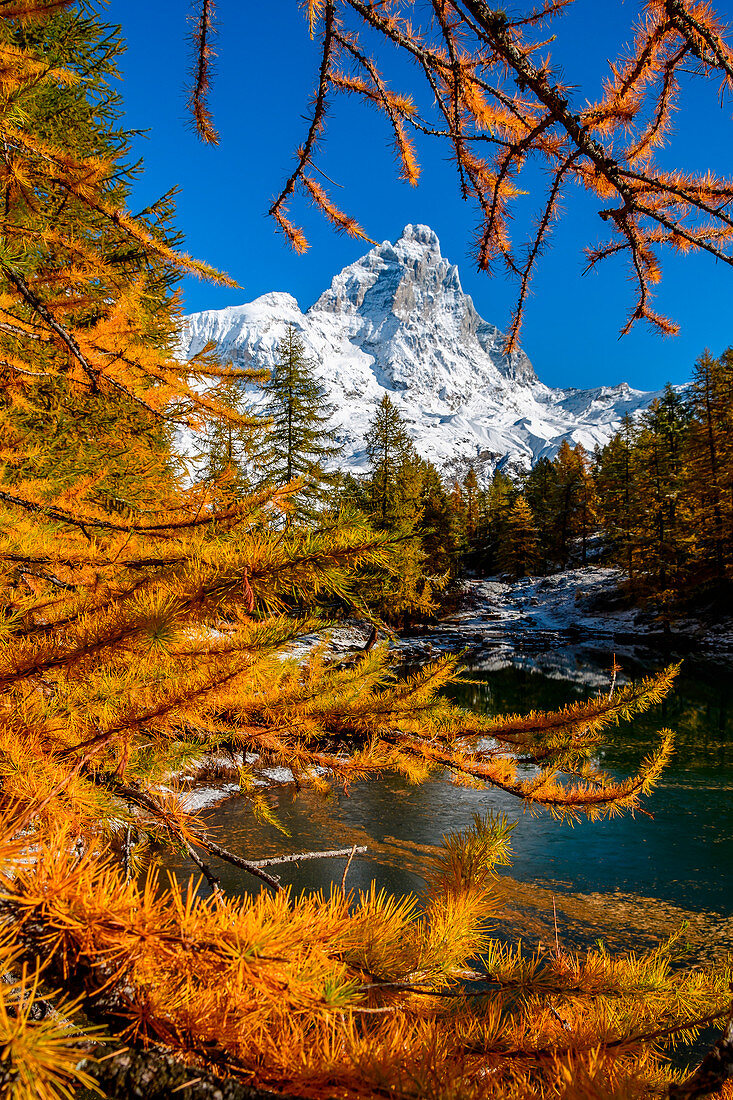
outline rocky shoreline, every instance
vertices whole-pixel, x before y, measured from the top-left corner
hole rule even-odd
[[[569,679],[579,678],[592,685],[594,665],[603,676],[615,657],[633,667],[657,664],[662,660],[688,657],[733,666],[733,617],[712,621],[692,616],[678,616],[668,629],[652,611],[626,606],[621,587],[623,576],[620,570],[592,565],[542,577],[528,577],[513,583],[494,577],[462,581],[457,609],[443,618],[389,639],[397,662],[410,665],[443,653],[460,653],[467,664],[476,671],[492,671],[512,664],[532,668],[542,673]],[[329,633],[331,652],[346,655],[364,646],[371,627],[353,620]],[[301,644],[304,654],[313,642],[309,639]]]
[[[720,617],[714,621],[690,615],[677,617],[667,627],[653,611],[627,606],[621,588],[623,576],[620,570],[592,565],[542,577],[529,577],[510,584],[497,578],[464,581],[459,610],[427,629],[428,648],[466,650],[466,661],[474,668],[486,671],[512,664],[526,664],[545,673],[574,678],[573,669],[584,665],[586,679],[589,666],[610,667],[614,656],[633,665],[657,664],[660,659],[689,657],[733,666],[733,618]],[[400,638],[400,646],[408,653],[413,646],[417,656],[426,645],[421,636]]]

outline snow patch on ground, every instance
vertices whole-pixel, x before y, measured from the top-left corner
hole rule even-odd
[[[647,664],[690,654],[727,665],[733,664],[733,620],[706,622],[689,616],[674,620],[669,636],[664,635],[663,624],[648,610],[624,607],[620,589],[624,576],[618,569],[591,565],[543,577],[530,577],[511,583],[502,578],[470,579],[462,582],[458,609],[442,619],[397,636],[380,635],[380,642],[388,641],[395,661],[403,665],[414,665],[445,653],[458,653],[473,670],[490,672],[513,666],[536,670],[550,677],[601,687],[608,682],[614,654],[622,661]],[[304,637],[288,649],[287,656],[304,661],[315,645],[325,643],[327,656],[338,659],[363,649],[371,631],[370,623],[351,620],[323,634]]]
[[[619,587],[624,577],[618,569],[588,565],[546,577],[530,577],[510,584],[499,578],[464,581],[460,610],[418,633],[400,638],[396,647],[407,661],[417,661],[432,653],[465,650],[465,660],[474,670],[495,671],[511,665],[535,669],[546,675],[599,687],[608,681],[614,654],[623,662],[624,658],[646,663],[657,654],[671,658],[689,653],[725,664],[733,664],[733,620],[721,620],[712,624],[687,616],[675,620],[669,634],[665,636],[663,626],[653,613],[637,608],[623,608]]]
[[[226,783],[222,785],[213,786],[209,785],[196,787],[184,795],[182,801],[187,812],[195,812],[207,807],[218,803],[241,793],[240,784]]]

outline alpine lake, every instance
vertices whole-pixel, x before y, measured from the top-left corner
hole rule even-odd
[[[446,773],[416,786],[394,775],[353,785],[347,793],[336,789],[330,796],[284,784],[267,790],[268,802],[289,835],[254,817],[246,798],[235,795],[203,811],[219,843],[249,859],[365,845],[369,851],[355,857],[348,870],[347,888],[356,892],[375,886],[396,894],[421,893],[444,834],[466,828],[475,813],[505,813],[514,823],[511,866],[498,869],[502,913],[492,932],[498,939],[523,942],[527,949],[555,945],[580,950],[601,940],[612,950],[637,950],[654,946],[680,929],[690,963],[705,963],[733,952],[733,668],[686,658],[672,694],[652,711],[610,729],[595,759],[615,778],[631,776],[657,744],[661,727],[676,732],[675,752],[654,792],[643,802],[644,812],[573,824],[556,820],[547,812],[528,811],[515,798],[497,790],[478,790],[454,785]],[[461,705],[489,714],[551,709],[608,688],[612,652],[580,650],[569,644],[555,652],[550,672],[525,651],[517,651],[485,668],[469,665],[449,695]],[[295,891],[326,891],[342,882],[344,858],[285,864],[270,869]],[[676,659],[674,654],[648,651],[618,660],[627,679],[644,675]],[[226,892],[236,895],[260,890],[260,883],[244,873],[217,861],[216,871]],[[199,872],[183,858],[167,861],[180,880]]]

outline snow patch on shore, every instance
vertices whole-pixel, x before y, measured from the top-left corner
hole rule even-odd
[[[497,577],[464,580],[458,609],[449,616],[404,635],[388,638],[394,662],[403,666],[416,665],[446,653],[461,654],[462,662],[473,671],[492,672],[515,666],[587,688],[602,690],[609,684],[614,656],[621,663],[651,665],[688,653],[729,666],[733,663],[733,620],[721,620],[712,624],[690,617],[674,621],[670,635],[663,639],[661,623],[648,611],[623,605],[620,588],[624,575],[617,569],[592,565],[544,577],[531,577],[512,583]],[[196,769],[181,778],[193,788],[184,795],[187,810],[198,810],[240,793],[239,784],[228,781],[238,766],[229,755],[209,756],[200,769],[202,786],[197,786]],[[352,619],[337,627],[302,638],[287,649],[287,658],[304,661],[317,645],[325,645],[327,655],[337,660],[362,651],[371,633],[371,623]],[[246,753],[244,761],[255,773],[255,786],[264,787],[293,783],[291,770],[276,766],[258,767],[259,755]],[[210,771],[221,768],[222,782],[213,786]],[[617,682],[625,683],[628,677],[622,670]]]
[[[395,646],[409,662],[442,652],[464,650],[466,663],[476,671],[496,671],[510,666],[534,669],[548,676],[600,687],[607,681],[614,656],[644,663],[663,652],[664,659],[689,653],[726,664],[733,663],[733,619],[711,623],[689,616],[676,618],[666,634],[661,620],[650,610],[624,606],[621,591],[623,573],[615,568],[587,566],[544,577],[529,577],[511,584],[500,578],[464,581],[460,610],[418,633],[400,638]]]
[[[196,787],[186,793],[182,800],[186,811],[192,813],[225,800],[241,793],[240,784],[226,783],[222,785]]]

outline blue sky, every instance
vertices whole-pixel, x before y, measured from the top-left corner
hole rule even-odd
[[[203,147],[187,121],[183,88],[188,61],[187,0],[110,0],[105,17],[122,25],[129,48],[121,64],[127,126],[148,131],[135,144],[135,153],[144,156],[145,170],[134,191],[133,208],[141,208],[171,186],[179,185],[178,220],[189,252],[228,272],[241,286],[233,291],[186,279],[183,287],[189,311],[247,302],[271,289],[289,291],[306,309],[342,267],[366,251],[365,243],[338,237],[301,198],[292,202],[293,219],[305,228],[312,247],[303,257],[294,256],[265,213],[291,168],[293,151],[305,134],[304,110],[314,84],[317,53],[296,0],[218,0],[219,32],[212,104],[221,143],[216,147]],[[707,346],[716,353],[733,343],[733,268],[707,257],[667,258],[656,307],[682,324],[681,336],[665,339],[641,327],[619,341],[618,333],[634,300],[625,265],[611,260],[602,271],[583,277],[583,247],[603,236],[603,225],[582,193],[568,192],[564,216],[541,263],[526,313],[521,342],[545,383],[561,386],[587,386],[624,380],[643,390],[686,380],[696,357]],[[334,106],[320,167],[340,185],[331,194],[376,240],[395,239],[408,221],[428,223],[440,237],[443,254],[459,266],[464,289],[472,295],[479,313],[502,328],[508,325],[516,290],[512,283],[477,272],[470,256],[477,211],[461,201],[446,147],[432,143],[418,148],[424,175],[418,189],[397,180],[387,128],[369,108],[344,101]],[[553,26],[559,40],[552,47],[567,82],[579,88],[578,104],[598,94],[605,61],[630,39],[629,28],[640,5],[631,0],[576,0],[576,5]],[[727,99],[720,110],[717,83],[709,85],[690,80],[688,107],[679,114],[677,135],[663,157],[668,165],[733,177],[733,100]],[[542,176],[534,170],[525,181],[530,194],[519,205],[512,232],[521,240],[530,232],[532,203],[541,199]],[[407,88],[414,72],[390,58],[392,86]],[[733,0],[713,0],[719,16],[733,25]]]

